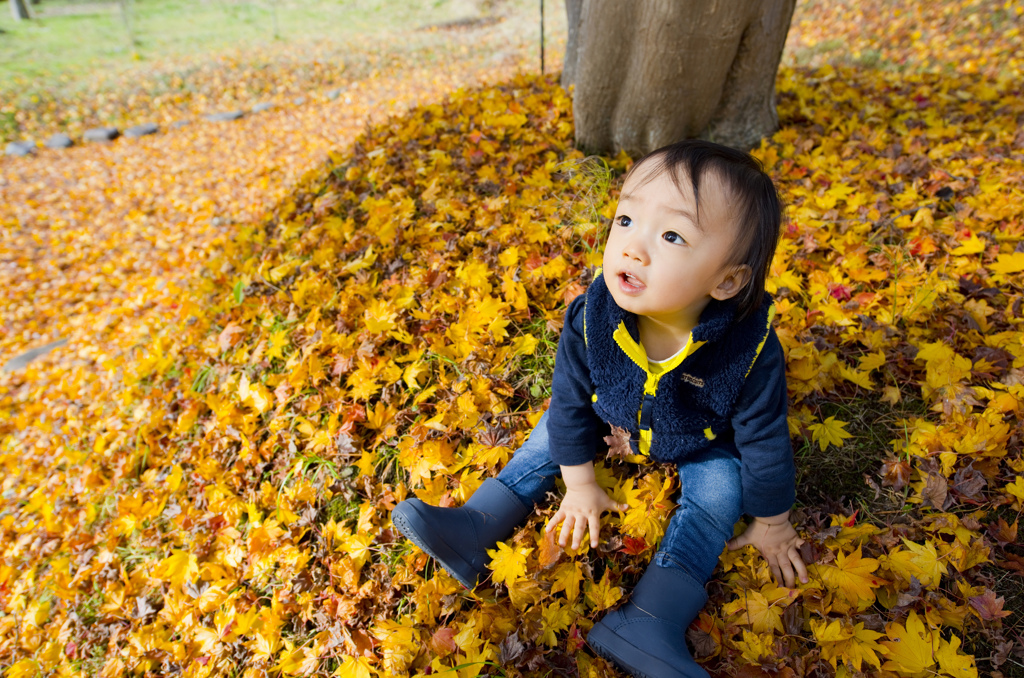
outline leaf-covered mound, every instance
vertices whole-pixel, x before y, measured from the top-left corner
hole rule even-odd
[[[0,405],[0,463],[5,468],[0,513],[0,657],[11,675],[121,673],[431,675],[457,665],[460,677],[501,670],[507,675],[610,674],[583,641],[591,623],[628,594],[656,547],[672,508],[673,469],[604,458],[598,477],[630,510],[608,520],[601,548],[565,555],[542,536],[546,505],[500,548],[491,581],[469,593],[392,530],[388,511],[410,493],[443,505],[458,505],[507,460],[542,411],[565,300],[582,291],[614,202],[598,172],[579,172],[568,97],[551,80],[519,79],[502,86],[464,93],[374,128],[329,173],[312,178],[271,221],[243,230],[212,267],[214,296],[182,296],[181,316],[110,378],[104,403],[86,400],[70,378],[44,417],[32,416],[31,390],[10,375]],[[726,553],[710,587],[711,599],[689,636],[711,672],[788,675],[975,675],[998,669],[1016,649],[1005,599],[1024,564],[1016,533],[1024,496],[1019,422],[1024,395],[1021,319],[1024,238],[1020,82],[945,74],[903,75],[827,67],[780,73],[780,132],[755,151],[776,178],[791,209],[769,286],[779,300],[778,330],[788,357],[792,429],[802,480],[798,527],[810,540],[811,582],[792,590],[777,587],[753,550]],[[860,482],[831,487],[852,462]]]

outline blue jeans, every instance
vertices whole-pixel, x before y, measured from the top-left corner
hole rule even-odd
[[[681,489],[677,504],[653,562],[661,566],[681,569],[702,584],[710,579],[726,542],[733,536],[733,528],[741,514],[742,492],[739,457],[727,447],[712,448],[682,462],[678,466]],[[548,451],[547,417],[545,413],[524,443],[499,474],[497,478],[529,506],[544,500],[548,492],[555,489],[555,479],[561,475],[560,467],[551,461]]]

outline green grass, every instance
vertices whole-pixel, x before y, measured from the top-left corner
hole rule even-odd
[[[923,401],[906,398],[894,406],[871,397],[859,397],[840,402],[828,401],[820,405],[821,420],[831,416],[847,423],[846,430],[852,436],[838,449],[832,446],[823,451],[808,438],[796,446],[797,486],[797,502],[804,506],[825,507],[830,511],[859,509],[880,524],[886,524],[885,516],[904,510],[905,489],[898,493],[884,487],[878,496],[865,480],[865,475],[880,484],[879,470],[884,460],[893,456],[891,441],[904,435],[900,420],[925,415],[926,407]]]
[[[126,12],[116,0],[45,0],[31,7],[37,18],[16,23],[8,12],[0,12],[0,143],[20,139],[39,139],[59,131],[75,136],[91,126],[132,126],[143,118],[167,121],[185,119],[216,110],[244,108],[261,101],[282,101],[349,87],[352,83],[412,67],[434,68],[441,72],[454,62],[485,68],[529,58],[539,43],[538,3],[534,0],[323,0],[273,2],[262,0],[124,0]],[[563,0],[550,0],[545,5],[548,53],[558,55],[566,38]]]
[[[236,49],[251,50],[290,48],[307,49],[317,43],[342,45],[355,41],[382,49],[396,49],[399,45],[387,39],[390,33],[412,31],[431,24],[479,16],[477,5],[470,0],[433,0],[411,3],[394,0],[316,0],[278,3],[260,0],[210,0],[195,2],[180,0],[125,0],[126,13],[117,2],[71,2],[67,0],[45,0],[31,9],[38,17],[29,21],[15,22],[8,11],[0,15],[0,89],[16,81],[81,75],[103,70],[120,71],[155,61],[179,59]],[[431,40],[432,32],[425,31],[401,42],[406,49]]]
[[[521,356],[510,362],[509,368],[503,377],[508,380],[517,393],[511,404],[513,412],[521,408],[528,408],[534,402],[550,397],[555,358],[558,342],[558,335],[549,328],[546,320],[539,312],[532,320],[522,326],[523,334],[530,335],[537,339],[538,343],[533,354]]]
[[[261,101],[282,101],[349,87],[354,82],[408,68],[423,67],[442,71],[454,62],[486,68],[529,57],[540,41],[537,0],[315,0],[309,2],[254,0],[124,0],[126,12],[116,0],[43,0],[31,8],[38,18],[15,23],[9,12],[0,12],[0,143],[20,139],[40,139],[58,131],[77,135],[90,126],[130,126],[145,118],[165,121],[187,119],[206,112],[244,108]],[[557,55],[565,41],[565,10],[561,0],[546,2],[546,43],[550,54]]]

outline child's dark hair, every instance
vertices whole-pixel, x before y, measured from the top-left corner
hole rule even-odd
[[[751,270],[751,279],[735,298],[738,320],[754,312],[762,304],[765,283],[778,241],[782,217],[782,203],[775,185],[759,160],[742,151],[704,140],[688,139],[657,149],[636,162],[626,175],[630,176],[640,167],[658,163],[646,180],[652,179],[665,171],[670,171],[673,182],[682,190],[680,175],[683,171],[690,179],[699,216],[699,187],[702,177],[712,171],[723,183],[725,187],[740,203],[737,208],[739,228],[737,257],[734,262],[748,265]]]

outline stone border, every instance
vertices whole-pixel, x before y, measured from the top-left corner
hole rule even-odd
[[[103,127],[87,129],[83,134],[82,141],[94,143],[109,143],[121,136],[135,138],[160,133],[160,127],[155,123],[148,122],[136,125],[127,129],[123,133],[115,127]],[[261,102],[253,106],[247,111],[243,109],[213,113],[202,116],[205,120],[213,122],[230,122],[241,119],[251,114],[255,114],[278,107],[275,102]],[[25,157],[35,154],[38,147],[36,140],[25,140],[8,142],[4,155]],[[51,149],[64,149],[75,146],[75,142],[67,133],[55,133],[42,144]],[[337,100],[347,88],[335,88],[324,93],[325,98],[329,101]],[[168,125],[171,130],[190,124],[191,120],[179,120]],[[302,106],[308,100],[304,97],[298,97],[291,102],[296,106]],[[346,97],[344,103],[351,103],[351,97]]]
[[[68,340],[63,338],[29,350],[6,361],[0,368],[0,373],[6,372],[10,372],[21,369],[27,366],[31,361],[48,353],[54,349],[67,344]]]

